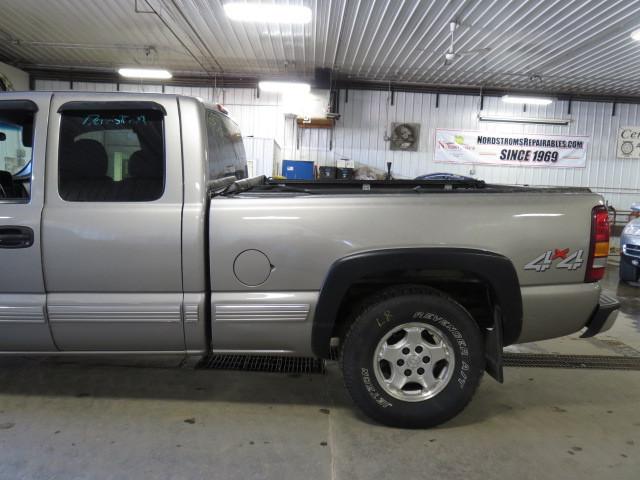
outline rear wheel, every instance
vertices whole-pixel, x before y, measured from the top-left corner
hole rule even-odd
[[[452,299],[430,289],[415,287],[389,289],[362,306],[343,342],[342,367],[346,386],[354,401],[367,415],[384,424],[402,427],[429,427],[447,421],[461,411],[472,398],[484,371],[483,338],[476,323],[465,309]]]
[[[619,271],[620,280],[626,282],[636,282],[638,278],[638,267],[636,267],[627,261],[623,258],[621,258],[620,266]]]

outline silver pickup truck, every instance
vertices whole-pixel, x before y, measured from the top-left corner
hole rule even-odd
[[[355,403],[372,418],[392,426],[429,427],[455,416],[469,402],[485,370],[502,382],[502,346],[563,336],[584,329],[583,337],[609,329],[618,311],[617,300],[603,296],[598,281],[604,274],[608,251],[609,225],[602,198],[586,189],[545,189],[490,185],[477,180],[389,181],[286,181],[246,177],[246,162],[240,130],[221,108],[190,97],[166,95],[30,92],[0,94],[0,353],[13,355],[170,353],[201,356],[224,353],[340,357],[345,383]]]

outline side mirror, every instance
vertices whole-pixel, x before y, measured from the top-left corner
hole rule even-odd
[[[0,141],[5,141],[6,139],[6,134],[2,132],[0,132]]]

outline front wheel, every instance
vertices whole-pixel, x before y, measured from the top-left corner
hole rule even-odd
[[[452,299],[431,289],[407,287],[387,290],[363,306],[344,339],[342,353],[342,368],[346,386],[355,403],[368,415],[383,424],[400,427],[419,428],[434,426],[450,419],[463,410],[471,399],[484,372],[483,340],[478,325],[464,308]]]

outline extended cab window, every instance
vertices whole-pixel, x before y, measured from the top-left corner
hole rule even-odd
[[[209,180],[213,180],[227,176],[235,176],[240,179],[247,177],[247,169],[246,158],[242,138],[240,131],[236,124],[225,115],[214,110],[206,109],[206,122],[208,141],[208,158]]]
[[[33,131],[35,113],[31,111],[19,110],[10,110],[0,109],[0,201],[19,202],[27,202],[30,197],[31,170]]]
[[[163,126],[163,113],[155,110],[64,110],[62,114],[60,133],[59,162],[59,192],[62,200],[79,202],[128,202],[151,201],[159,199],[163,195],[165,176],[165,156]]]

